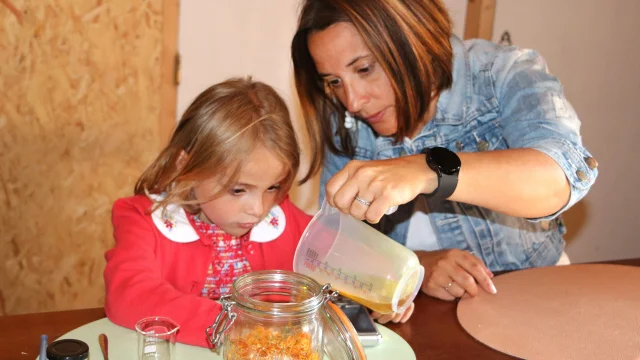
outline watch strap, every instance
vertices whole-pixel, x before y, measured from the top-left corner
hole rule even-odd
[[[455,175],[448,175],[438,172],[438,187],[429,195],[434,198],[445,200],[451,196],[455,191],[458,182],[458,178],[457,174]]]
[[[447,174],[442,172],[440,166],[433,158],[430,153],[431,148],[426,148],[420,152],[425,154],[426,158],[427,165],[436,173],[438,180],[438,184],[435,190],[427,196],[439,200],[445,200],[451,196],[455,191],[458,181],[458,171],[454,174]]]

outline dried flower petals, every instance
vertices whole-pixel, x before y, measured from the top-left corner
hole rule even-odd
[[[230,340],[229,352],[225,352],[225,360],[321,360],[320,354],[314,351],[310,334],[299,331],[286,335],[278,331],[271,331],[262,326],[256,326],[252,331],[245,336],[240,338]]]

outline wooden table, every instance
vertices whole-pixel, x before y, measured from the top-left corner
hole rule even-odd
[[[437,300],[420,293],[415,300],[416,309],[410,320],[404,324],[384,324],[389,328],[399,334],[409,343],[416,354],[418,360],[423,359],[435,360],[448,359],[463,359],[472,358],[476,360],[491,359],[514,359],[514,358],[496,351],[478,342],[472,337],[466,333],[457,320],[456,311],[456,303]],[[102,308],[89,309],[7,316],[0,317],[0,359],[27,359],[32,360],[36,358],[39,352],[39,336],[46,333],[51,341],[68,332],[87,323],[103,318],[105,314]],[[640,259],[626,260],[607,262],[617,264],[640,266]]]

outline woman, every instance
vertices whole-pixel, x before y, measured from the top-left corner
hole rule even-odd
[[[366,220],[397,241],[416,251],[426,270],[422,291],[437,298],[452,300],[465,294],[476,295],[479,287],[490,293],[497,292],[491,280],[494,271],[567,263],[562,235],[566,232],[559,215],[585,196],[597,176],[597,163],[582,145],[577,115],[565,98],[560,82],[548,72],[544,60],[534,51],[501,46],[482,40],[463,41],[452,35],[449,15],[440,0],[386,1],[382,0],[304,0],[297,31],[292,42],[292,54],[296,84],[312,146],[311,168],[305,180],[321,170],[321,197],[342,211]],[[388,209],[400,205],[397,212],[383,216]]]

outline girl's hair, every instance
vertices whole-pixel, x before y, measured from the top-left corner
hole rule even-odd
[[[377,0],[305,0],[302,4],[297,31],[293,39],[291,47],[296,86],[309,136],[312,157],[309,171],[300,182],[305,182],[322,167],[325,145],[332,152],[352,157],[355,152],[353,140],[344,126],[345,107],[332,99],[319,75],[308,49],[308,36],[316,31],[321,31],[336,23],[345,22],[352,23],[388,76],[395,95],[396,113],[398,117],[398,128],[394,136],[395,141],[400,141],[408,134],[413,132],[428,111],[433,91],[435,96],[451,86],[452,78],[453,55],[450,40],[452,34],[450,16],[440,0],[405,0],[399,1]],[[338,120],[336,132],[340,139],[340,147],[334,144],[331,120],[334,116]]]
[[[158,203],[154,209],[160,207],[165,208],[169,204],[179,204],[194,214],[199,211],[199,204],[214,199],[229,188],[236,182],[244,160],[256,148],[263,147],[281,160],[287,170],[286,178],[280,183],[278,199],[283,199],[291,187],[299,167],[299,148],[286,104],[274,89],[267,85],[250,79],[233,78],[210,87],[197,96],[183,115],[166,147],[138,179],[134,190],[134,194],[165,194],[164,199]],[[219,190],[208,199],[195,200],[192,190],[199,183],[214,180],[220,185]],[[183,150],[188,155],[181,169],[175,164]]]

